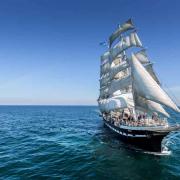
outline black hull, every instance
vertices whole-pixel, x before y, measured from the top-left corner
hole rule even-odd
[[[169,129],[168,128],[164,130],[137,130],[127,129],[121,128],[116,126],[111,123],[104,120],[104,122],[105,126],[118,135],[118,136],[123,142],[131,144],[138,148],[148,151],[159,152],[161,152],[161,143],[164,137],[167,136],[170,132],[174,130],[178,130],[180,127],[173,128]]]

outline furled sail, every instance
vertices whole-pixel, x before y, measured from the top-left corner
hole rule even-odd
[[[129,20],[119,27],[118,30],[115,31],[109,38],[109,43],[111,47],[112,44],[123,32],[133,29],[134,27],[130,18]]]
[[[176,111],[180,112],[179,108],[176,105],[169,97],[161,88],[157,83],[151,76],[148,72],[138,60],[134,54],[132,54],[132,57],[130,63],[131,63],[132,73],[133,83],[133,87],[137,93],[139,95],[145,98],[153,101],[167,106],[175,110]]]
[[[101,111],[109,112],[115,110],[123,109],[125,108],[134,107],[134,105],[133,98],[131,93],[127,94],[122,94],[118,96],[106,99],[99,100],[99,106]]]
[[[138,108],[139,106],[141,110],[142,108],[145,112],[149,113],[150,111],[151,113],[156,112],[166,117],[170,117],[169,115],[162,106],[163,105],[161,105],[158,103],[154,102],[150,100],[148,100],[139,96],[135,95],[135,92],[134,94],[135,98],[134,96],[136,107]]]

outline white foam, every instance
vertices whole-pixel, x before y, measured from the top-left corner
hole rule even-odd
[[[171,151],[167,150],[163,150],[160,152],[155,152],[145,151],[142,153],[154,155],[157,156],[167,156],[171,155]]]

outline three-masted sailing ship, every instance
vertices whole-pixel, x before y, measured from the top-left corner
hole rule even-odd
[[[126,142],[134,144],[144,149],[156,151],[161,151],[161,143],[163,138],[172,131],[180,129],[180,125],[171,125],[167,122],[170,115],[166,109],[167,107],[177,112],[180,112],[179,108],[166,92],[164,91],[158,78],[153,68],[153,64],[149,59],[140,39],[137,34],[137,31],[131,19],[119,26],[117,30],[109,37],[108,46],[108,50],[101,56],[100,75],[100,94],[98,100],[99,108],[104,121],[104,124],[114,132],[117,133],[120,138]]]

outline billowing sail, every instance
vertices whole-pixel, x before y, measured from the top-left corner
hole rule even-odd
[[[103,65],[109,61],[110,53],[109,51],[105,52],[101,57],[101,65]]]
[[[108,61],[107,63],[106,63],[102,65],[101,66],[101,75],[109,72],[110,64]]]
[[[110,36],[109,41],[110,47],[116,38],[117,39],[123,32],[133,29],[134,27],[130,18],[129,20],[119,27],[117,31],[116,31]]]
[[[137,32],[135,32],[131,33],[131,34],[127,36],[122,38],[120,42],[116,44],[113,48],[112,47],[110,51],[111,55],[112,60],[113,59],[115,58],[123,51],[133,46],[138,47],[142,47],[142,44],[139,39],[137,34],[135,33]]]
[[[135,103],[137,108],[139,107],[144,110],[144,111],[148,113],[151,112],[151,113],[156,112],[161,114],[162,115],[166,117],[170,117],[169,115],[162,106],[163,105],[161,105],[158,103],[146,99],[136,95],[134,98],[135,99]],[[135,93],[134,94],[135,96]]]
[[[141,50],[136,53],[135,54],[136,58],[143,64],[149,63],[150,62],[147,56],[145,49]]]
[[[115,59],[123,50],[123,41],[121,40],[120,42],[113,47],[110,51],[112,59]]]
[[[141,62],[141,64],[144,64],[146,69],[155,81],[159,84],[160,84],[160,82],[157,77],[154,71],[152,66],[153,66],[152,62],[151,64],[146,54],[144,49],[134,54],[139,62]]]
[[[111,81],[111,84],[109,88],[109,94],[112,95],[115,91],[126,88],[128,86],[131,84],[131,76],[129,76],[131,75],[127,76],[122,79],[115,79]]]
[[[157,77],[154,71],[152,66],[154,65],[150,63],[151,64],[147,64],[145,67],[146,69],[155,81],[160,85],[160,82]]]
[[[113,58],[111,62],[110,60],[111,66],[112,66],[120,64],[123,60],[124,62],[125,57],[123,52],[119,54],[118,55],[114,60]]]
[[[108,87],[104,86],[104,89],[103,86],[100,90],[100,98],[103,98],[108,96],[108,91],[109,91]]]
[[[100,85],[103,86],[107,84],[110,80],[110,78],[108,74],[107,74],[101,78],[100,81]]]
[[[112,78],[119,72],[129,67],[129,66],[125,60],[123,63],[122,61],[122,63],[111,67],[110,70],[110,78]]]
[[[134,33],[134,37],[136,42],[136,46],[142,47],[142,44],[137,34],[138,33]]]
[[[131,63],[132,73],[133,83],[133,87],[137,93],[139,95],[145,98],[153,101],[167,106],[175,110],[176,111],[180,112],[179,108],[176,105],[169,97],[161,88],[157,83],[151,76],[143,66],[137,59],[135,55],[133,53],[132,56],[130,63]]]
[[[142,44],[136,32],[131,33],[130,35],[123,38],[123,45],[124,49],[126,49],[132,46],[142,47]]]
[[[118,96],[106,99],[99,100],[99,104],[100,110],[107,112],[111,112],[110,111],[122,109],[130,107],[134,107],[134,105],[133,98],[131,93],[127,94],[122,94]]]

